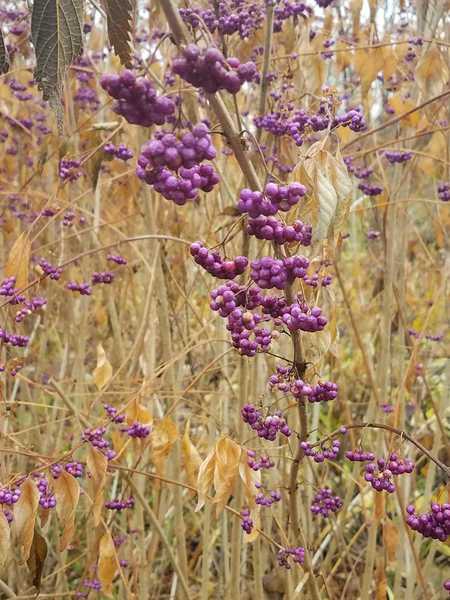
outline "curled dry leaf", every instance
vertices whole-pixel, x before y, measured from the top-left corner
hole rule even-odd
[[[182,439],[182,451],[183,463],[186,470],[187,480],[190,485],[195,486],[196,484],[200,465],[202,461],[199,452],[191,440],[189,434],[190,422],[189,420],[186,424],[185,432]]]
[[[432,45],[422,56],[417,66],[416,73],[416,80],[423,96],[426,98],[438,95],[442,92],[447,84],[449,76],[449,70],[445,58],[437,45]]]
[[[77,480],[71,475],[64,470],[59,477],[53,483],[53,487],[57,502],[56,509],[63,531],[59,547],[61,552],[71,543],[75,529],[75,514],[79,499],[80,493],[80,487]]]
[[[97,349],[97,365],[93,373],[94,380],[96,385],[99,390],[103,388],[110,381],[113,372],[112,367],[110,363],[107,358],[105,351],[102,344],[98,344]]]
[[[90,492],[90,496],[93,503],[93,514],[95,526],[98,526],[100,522],[100,517],[103,505],[104,488],[106,481],[106,474],[108,462],[106,457],[98,450],[89,446],[87,456],[87,468],[91,475],[89,482]]]
[[[131,424],[135,422],[139,422],[147,425],[152,423],[153,419],[150,412],[144,405],[140,404],[137,398],[133,398],[127,406],[125,411],[127,423]]]
[[[11,545],[10,526],[3,512],[4,511],[0,511],[0,567],[6,562]]]
[[[33,585],[36,587],[39,592],[40,589],[41,579],[44,565],[48,550],[45,538],[36,530],[35,530],[29,558],[28,559],[27,564],[32,576]]]
[[[99,546],[98,577],[102,586],[102,592],[111,597],[112,589],[112,582],[117,570],[117,562],[116,553],[112,537],[109,531],[107,531],[100,540]]]
[[[213,448],[201,464],[199,468],[197,481],[198,501],[195,510],[197,512],[204,506],[209,490],[214,478],[214,472],[216,459],[215,456],[215,448]]]
[[[22,289],[26,287],[28,283],[31,244],[25,232],[17,238],[10,251],[4,270],[5,277],[16,277],[16,289]]]
[[[14,529],[22,556],[25,561],[29,558],[34,535],[35,524],[39,503],[39,492],[35,484],[31,479],[27,479],[21,487],[21,494],[19,500],[14,506]]]
[[[213,479],[215,491],[214,501],[217,505],[216,510],[216,515],[218,515],[227,503],[229,497],[233,492],[234,486],[238,475],[241,455],[242,450],[240,446],[228,437],[221,437],[216,444],[215,459],[215,466]]]
[[[169,417],[165,417],[154,426],[151,437],[151,445],[153,458],[157,472],[162,475],[164,471],[164,466],[167,458],[173,446],[178,438],[178,432],[175,424]]]

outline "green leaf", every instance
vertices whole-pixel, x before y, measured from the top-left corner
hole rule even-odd
[[[7,50],[4,41],[2,33],[0,29],[0,74],[3,74],[7,72],[9,68],[9,59]]]
[[[131,40],[133,17],[136,6],[136,0],[103,0],[103,4],[107,15],[107,21],[108,35],[110,43],[114,49],[115,53],[119,56],[121,63],[126,66],[130,66],[131,62]]]
[[[62,119],[61,95],[66,71],[73,61],[82,51],[83,0],[34,0],[31,25],[32,39],[36,55],[36,67],[34,75],[42,90],[44,99],[49,100],[52,107],[56,110],[59,124],[61,125]]]

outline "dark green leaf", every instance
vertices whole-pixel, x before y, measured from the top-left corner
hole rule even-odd
[[[61,96],[66,70],[77,56],[82,52],[83,0],[34,0],[31,25],[32,39],[36,55],[35,79],[39,83],[42,90],[44,99],[49,100],[53,108],[57,110],[58,117],[61,121]]]
[[[9,59],[7,49],[6,49],[2,33],[0,29],[0,74],[6,73],[8,71],[9,67]]]
[[[103,4],[107,15],[107,23],[109,40],[115,52],[119,57],[122,63],[126,66],[130,66],[131,62],[131,45],[130,45],[132,29],[133,16],[136,5],[136,0],[103,0]]]

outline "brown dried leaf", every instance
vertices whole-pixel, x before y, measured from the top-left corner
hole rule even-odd
[[[195,512],[199,511],[204,506],[209,490],[214,478],[215,462],[216,462],[215,453],[215,448],[213,448],[201,464],[199,468],[197,482],[198,500]]]
[[[169,417],[165,417],[155,425],[152,431],[151,440],[152,454],[156,469],[159,474],[163,474],[166,460],[173,446],[178,438],[178,434],[176,425]]]
[[[80,493],[80,487],[77,480],[71,475],[64,470],[59,477],[53,483],[53,487],[57,502],[56,509],[60,522],[63,527],[63,531],[59,546],[60,552],[67,548],[71,541],[75,530],[75,514],[79,499]]]
[[[7,520],[3,511],[0,511],[0,567],[4,564],[8,556],[10,549],[11,545],[11,541],[10,526]]]
[[[260,471],[255,471],[249,467],[247,457],[242,452],[239,467],[239,475],[244,487],[244,492],[246,500],[247,505],[251,508],[257,507],[256,506],[255,498],[256,494],[256,488],[255,484],[260,483],[261,479],[261,475]]]
[[[4,270],[5,277],[16,277],[16,283],[15,287],[18,289],[22,289],[26,287],[28,283],[29,268],[31,248],[31,244],[25,232],[17,238],[10,251]]]
[[[102,592],[110,597],[112,593],[112,582],[117,570],[117,562],[116,553],[112,537],[109,531],[107,531],[100,540],[99,546],[98,577],[102,586]]]
[[[139,403],[137,398],[134,398],[127,406],[125,413],[126,415],[126,419],[128,424],[132,424],[134,422],[139,422],[145,424],[151,424],[153,420],[152,416],[148,409],[143,405]]]
[[[39,505],[39,492],[35,484],[31,479],[27,479],[21,487],[21,495],[18,501],[14,506],[14,528],[23,559],[26,561],[29,557],[34,535],[35,522]]]
[[[215,492],[214,501],[217,505],[216,510],[216,515],[218,515],[224,507],[233,491],[236,479],[239,472],[240,459],[241,455],[241,447],[228,437],[221,437],[216,445],[214,477],[214,484]]]
[[[386,550],[388,561],[391,562],[395,561],[396,556],[396,552],[399,542],[399,532],[398,528],[391,520],[387,520],[383,525],[383,539]]]
[[[414,108],[415,104],[410,100],[404,99],[398,95],[393,95],[389,100],[389,105],[394,109],[396,117],[397,116],[404,113]],[[420,120],[419,112],[415,112],[403,119],[404,122],[413,127],[417,127]]]
[[[4,41],[3,35],[1,29],[0,31],[0,74],[2,74],[6,73],[9,69],[9,59],[7,50]]]
[[[194,486],[196,485],[199,469],[202,461],[199,452],[191,440],[189,434],[190,423],[189,420],[186,424],[185,432],[182,439],[182,453],[184,466],[186,470],[187,478],[188,483]]]
[[[131,43],[133,22],[133,18],[136,7],[136,0],[103,0],[103,3],[107,17],[107,25],[109,41],[113,47],[115,52],[119,57],[123,65],[130,66],[131,62]]]
[[[47,543],[44,537],[36,530],[35,530],[29,558],[28,557],[27,564],[32,576],[32,583],[39,592],[44,563],[47,556]]]
[[[113,374],[113,370],[111,365],[106,356],[106,354],[102,344],[98,344],[97,349],[97,365],[93,373],[94,380],[96,385],[99,390],[103,388],[110,380]]]
[[[421,91],[424,97],[432,97],[440,94],[447,84],[449,76],[449,70],[445,59],[438,46],[432,45],[422,56],[417,66],[416,73],[416,80]]]
[[[383,68],[384,64],[383,57],[383,53],[381,48],[377,48],[373,49],[362,50],[355,52],[353,63],[354,67],[360,78],[363,96],[367,94],[372,83]]]
[[[93,514],[95,527],[98,526],[100,522],[100,517],[103,505],[103,494],[106,481],[106,474],[108,462],[106,457],[98,450],[89,446],[87,456],[87,468],[91,475],[90,482],[91,497],[93,504]]]

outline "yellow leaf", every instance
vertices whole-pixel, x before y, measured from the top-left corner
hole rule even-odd
[[[197,480],[198,500],[195,510],[197,512],[204,506],[209,490],[214,478],[215,460],[215,448],[213,448],[201,464],[199,468],[198,476]]]
[[[153,419],[151,414],[147,408],[138,402],[138,398],[134,398],[127,406],[125,413],[126,415],[128,425],[137,422],[142,423],[147,425],[152,423]]]
[[[445,59],[438,46],[432,45],[422,56],[417,66],[416,73],[416,80],[421,91],[424,97],[430,97],[438,95],[443,91],[447,83],[449,75],[449,70]]]
[[[320,54],[311,55],[310,52],[317,52],[323,48],[321,36],[316,36],[312,43],[309,40],[309,33],[306,31],[302,38],[298,52],[297,67],[295,77],[298,90],[302,93],[308,92],[315,95],[320,94],[326,77],[326,61],[322,58]],[[302,54],[308,54],[305,56]]]
[[[26,561],[29,557],[34,535],[35,522],[39,505],[39,492],[33,480],[27,479],[21,487],[21,494],[19,500],[14,506],[14,527],[23,559]]]
[[[195,486],[196,484],[199,468],[202,461],[199,453],[197,449],[190,439],[189,432],[190,423],[189,420],[186,424],[185,432],[182,441],[182,453],[184,466],[186,470],[188,484]]]
[[[228,437],[221,437],[216,445],[214,477],[214,484],[215,492],[214,501],[217,505],[216,510],[217,515],[221,512],[226,504],[230,495],[232,494],[239,469],[241,453],[241,447]]]
[[[93,514],[95,526],[98,526],[100,522],[100,517],[103,505],[103,494],[106,481],[106,474],[108,462],[106,457],[98,450],[90,446],[89,445],[87,456],[87,468],[91,475],[89,481],[90,493],[93,504]]]
[[[247,504],[250,509],[254,508],[256,505],[255,497],[257,488],[255,484],[260,483],[261,479],[260,471],[255,471],[249,467],[246,454],[242,452],[239,467],[239,474],[244,487],[244,492]]]
[[[104,350],[102,345],[98,343],[97,350],[97,365],[93,373],[94,380],[97,387],[99,389],[103,388],[110,380],[112,376],[112,367],[107,358]]]
[[[99,546],[98,577],[102,586],[102,592],[110,597],[112,593],[112,582],[117,570],[117,562],[116,553],[112,537],[109,531],[107,531],[100,540]]]
[[[151,440],[152,454],[156,469],[159,474],[163,474],[165,462],[173,446],[178,438],[178,432],[175,424],[169,417],[165,417],[155,425],[152,431]]]
[[[53,487],[56,499],[56,510],[63,529],[62,537],[60,541],[59,549],[62,551],[67,548],[71,541],[75,530],[75,512],[78,504],[80,493],[80,487],[77,480],[67,472],[63,471],[59,477],[53,483]]]
[[[389,562],[393,562],[396,557],[396,551],[398,546],[399,540],[399,532],[397,527],[391,520],[387,520],[383,525],[383,537],[384,545],[386,549],[387,557]]]
[[[15,277],[16,281],[15,287],[18,289],[22,289],[26,287],[28,283],[29,267],[31,247],[31,244],[25,232],[18,237],[18,238],[11,248],[4,270],[5,277]]]
[[[389,105],[394,109],[396,117],[397,116],[406,112],[413,109],[416,105],[410,100],[404,99],[397,95],[393,95],[389,100]],[[417,127],[420,120],[420,116],[418,112],[414,112],[403,119],[404,122],[413,127]]]
[[[7,520],[3,511],[0,511],[0,567],[4,564],[8,556],[9,551],[11,546],[10,531],[10,526]]]
[[[366,95],[372,83],[383,68],[384,65],[382,49],[380,48],[371,49],[356,51],[353,62],[354,67],[360,78],[363,95]]]

